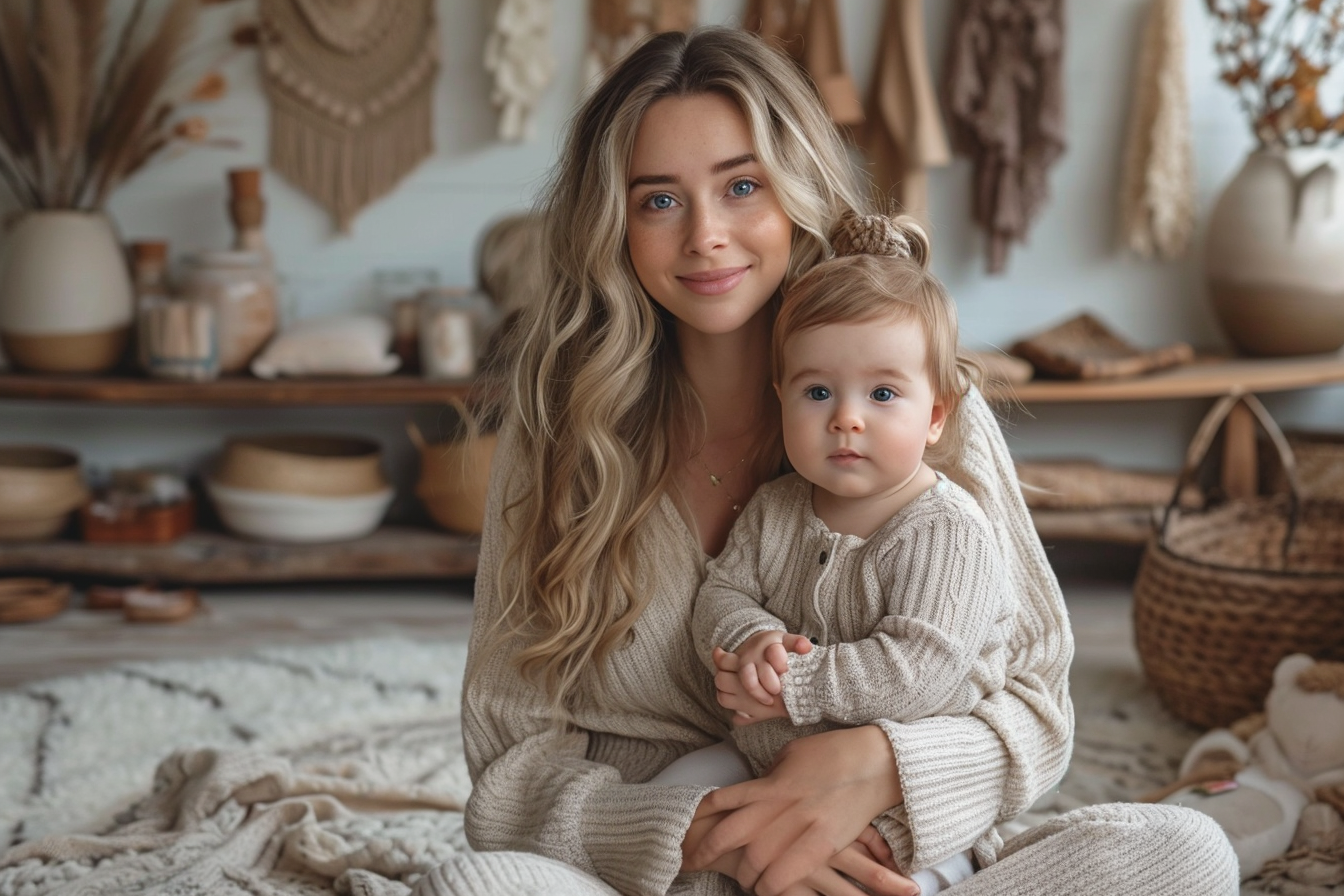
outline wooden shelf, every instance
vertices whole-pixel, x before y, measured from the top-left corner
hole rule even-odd
[[[13,373],[0,375],[0,399],[171,406],[230,407],[353,406],[436,404],[466,396],[470,384],[431,380],[409,375],[379,377],[264,380],[246,376],[230,377],[199,383],[131,376],[66,376]]]
[[[1098,380],[1034,380],[1009,388],[990,388],[986,394],[993,400],[1002,401],[1015,399],[1023,403],[1106,402],[1218,397],[1237,389],[1254,393],[1283,391],[1344,382],[1344,355],[1336,353],[1328,355],[1259,359],[1202,357],[1187,365],[1133,378]]]
[[[1137,545],[1145,544],[1152,529],[1152,521],[1162,507],[1116,507],[1070,510],[1034,509],[1030,512],[1039,537],[1046,543],[1065,540],[1076,541],[1091,541]]]
[[[88,543],[71,540],[0,543],[0,571],[88,577],[131,582],[144,581],[190,585],[369,580],[445,579],[474,576],[480,539],[409,526],[387,526],[360,540],[306,545],[250,541],[216,532],[194,531],[172,544],[144,546]]]

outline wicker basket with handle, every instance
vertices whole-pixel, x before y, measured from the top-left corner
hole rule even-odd
[[[1285,655],[1302,652],[1318,659],[1344,660],[1344,502],[1301,499],[1293,457],[1287,441],[1262,404],[1251,394],[1225,396],[1209,411],[1192,440],[1172,499],[1147,545],[1135,583],[1133,607],[1136,642],[1144,673],[1165,706],[1178,717],[1205,727],[1223,726],[1262,709],[1276,663]],[[1203,506],[1189,510],[1177,506],[1176,496],[1195,479],[1222,424],[1239,401],[1248,407],[1265,430],[1282,463],[1287,493],[1213,503],[1205,492]]]

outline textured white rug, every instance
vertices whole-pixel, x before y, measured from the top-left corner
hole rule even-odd
[[[465,848],[459,811],[470,789],[457,727],[464,646],[386,639],[317,646],[265,649],[222,660],[125,664],[102,673],[43,681],[0,695],[0,836],[9,850],[0,857],[0,896],[75,893],[209,893],[266,896],[331,892],[397,896],[428,870]],[[1080,659],[1073,674],[1078,722],[1074,761],[1061,787],[1005,833],[1079,805],[1129,799],[1173,779],[1181,755],[1198,732],[1166,715],[1131,666],[1089,665]]]

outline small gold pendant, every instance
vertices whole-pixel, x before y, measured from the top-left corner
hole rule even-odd
[[[720,484],[721,480],[719,477],[711,473],[710,475],[710,479],[712,486],[716,487]]]

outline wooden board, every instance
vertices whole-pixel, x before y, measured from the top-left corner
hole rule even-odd
[[[319,405],[334,406],[436,404],[466,396],[470,384],[430,380],[408,375],[380,377],[264,380],[245,376],[231,377],[200,383],[129,376],[59,376],[15,373],[0,375],[0,399],[172,406],[247,407]]]
[[[0,544],[0,571],[103,578],[112,581],[156,581],[161,583],[192,584],[413,579],[426,580],[474,576],[480,539],[407,526],[386,526],[362,540],[311,545],[290,545],[246,540],[219,533],[196,531],[169,545],[145,546],[91,544],[70,540]]]
[[[1337,354],[1263,359],[1202,357],[1187,365],[1137,377],[1105,380],[1033,380],[1016,386],[987,390],[991,400],[1006,401],[1016,400],[1022,403],[1099,402],[1218,397],[1237,389],[1257,393],[1289,390],[1344,382],[1344,356]]]

